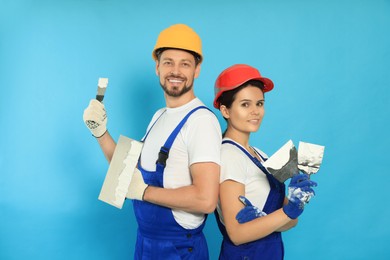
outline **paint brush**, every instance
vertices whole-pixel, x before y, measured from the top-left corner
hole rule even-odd
[[[103,101],[105,92],[108,84],[108,78],[99,78],[97,92],[96,99],[101,102]]]

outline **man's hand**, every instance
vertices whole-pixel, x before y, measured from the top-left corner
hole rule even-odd
[[[262,211],[257,207],[252,205],[250,201],[245,197],[243,196],[239,196],[239,200],[246,206],[244,208],[240,210],[236,216],[237,221],[241,224],[244,223],[248,222],[254,219],[268,215],[266,213]]]
[[[135,168],[129,187],[128,192],[126,196],[128,199],[143,200],[143,198],[145,191],[148,186],[144,181],[141,172],[136,168]]]
[[[98,138],[104,135],[107,130],[106,126],[107,124],[107,116],[104,104],[93,98],[90,102],[88,107],[84,110],[83,119],[86,125],[91,132],[94,137]]]

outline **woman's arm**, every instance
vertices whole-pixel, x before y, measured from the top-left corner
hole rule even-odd
[[[243,205],[238,198],[240,195],[245,196],[245,186],[242,184],[231,180],[227,180],[220,184],[220,195],[221,207],[226,229],[230,239],[235,245],[238,245],[260,239],[276,231],[287,229],[291,228],[296,221],[292,221],[284,212],[282,208],[266,216],[258,218],[248,222],[241,224],[236,220],[236,215],[243,207]]]
[[[286,225],[283,226],[279,229],[275,231],[281,232],[286,231],[294,227],[298,224],[298,217],[297,219],[293,219],[289,221]],[[285,197],[284,204],[285,206],[288,202],[288,199],[286,198]]]

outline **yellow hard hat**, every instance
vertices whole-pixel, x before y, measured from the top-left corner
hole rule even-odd
[[[188,26],[184,24],[176,24],[169,27],[162,31],[159,35],[155,46],[152,53],[153,60],[157,60],[157,56],[156,51],[163,48],[170,48],[186,50],[194,53],[199,56],[199,63],[201,63],[203,59],[202,52],[201,40],[199,36],[193,29]]]

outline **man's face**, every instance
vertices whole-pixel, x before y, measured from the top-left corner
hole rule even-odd
[[[179,97],[188,92],[192,90],[194,79],[198,77],[200,69],[200,65],[196,66],[195,59],[193,55],[185,51],[173,49],[168,49],[163,52],[160,57],[156,64],[156,73],[159,77],[161,85],[166,95],[173,97]]]

